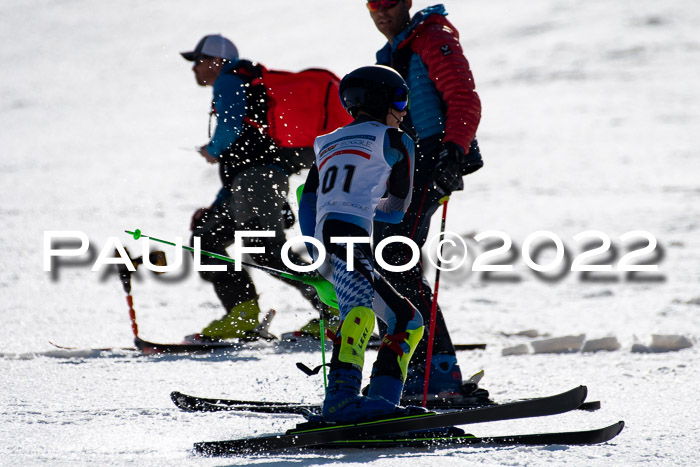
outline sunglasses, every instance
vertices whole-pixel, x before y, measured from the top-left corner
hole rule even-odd
[[[379,10],[380,6],[386,10],[390,9],[397,5],[401,0],[369,0],[366,5],[370,12],[375,12]]]

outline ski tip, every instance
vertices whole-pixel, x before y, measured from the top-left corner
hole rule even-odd
[[[596,444],[608,442],[618,436],[622,431],[624,429],[625,423],[624,421],[618,421],[618,422],[600,430],[601,434],[599,438],[595,440],[595,442],[589,444]]]
[[[622,431],[625,426],[625,422],[621,420],[621,421],[618,422],[618,425],[619,429],[616,435],[616,436]]]
[[[50,340],[49,339],[49,344],[59,349],[66,350],[79,350],[75,347],[73,347],[63,346],[55,343]]]
[[[587,386],[583,385],[582,385],[577,388],[581,393],[582,397],[581,404],[583,404],[588,394],[588,391]]]
[[[198,454],[199,455],[210,457],[215,455],[216,453],[210,448],[208,446],[206,442],[199,442],[194,444],[193,449],[194,453]]]
[[[174,405],[184,411],[191,412],[198,411],[186,403],[186,396],[178,391],[174,391],[170,393],[171,400],[174,404]]]

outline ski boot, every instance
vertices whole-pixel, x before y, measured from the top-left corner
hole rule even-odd
[[[374,312],[370,309],[365,307],[355,307],[348,314],[343,322],[334,343],[333,355],[331,361],[331,370],[328,377],[328,387],[322,410],[323,421],[330,422],[350,423],[372,420],[397,413],[401,413],[401,408],[397,407],[396,403],[381,397],[360,396],[365,349],[374,328],[375,318]],[[391,396],[396,402],[400,397],[402,383],[398,381],[398,391],[399,397]],[[391,394],[397,393],[396,388],[392,387]]]
[[[232,308],[223,318],[213,321],[202,330],[200,334],[204,337],[216,340],[227,339],[246,339],[255,340],[258,336],[256,329],[258,322],[260,311],[256,298],[237,305]]]
[[[453,403],[461,408],[464,407],[492,405],[488,391],[478,387],[478,383],[484,372],[479,372],[467,381],[463,381],[461,371],[455,355],[445,354],[438,354],[432,356],[427,402],[437,402],[445,404]],[[403,395],[403,403],[415,403],[423,399],[425,377],[424,368],[413,367],[409,369]]]
[[[363,421],[368,421],[396,413],[398,406],[380,397],[375,398],[359,395],[362,374],[360,370],[356,368],[340,369],[331,370],[328,377],[329,383],[323,406],[323,421],[328,422],[353,423]]]

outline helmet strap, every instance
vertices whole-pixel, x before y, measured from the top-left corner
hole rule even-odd
[[[401,123],[401,118],[396,116],[394,113],[394,109],[391,107],[389,107],[388,112],[388,114],[390,114],[396,119],[399,124]],[[384,119],[384,124],[388,125],[388,123],[386,117],[386,115]]]

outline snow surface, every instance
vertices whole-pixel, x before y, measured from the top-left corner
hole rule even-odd
[[[127,351],[98,352],[85,349],[132,345],[123,289],[113,275],[90,271],[90,259],[52,274],[43,271],[43,231],[78,230],[88,234],[95,255],[114,235],[135,253],[138,245],[122,231],[137,228],[160,238],[186,237],[192,210],[210,203],[218,188],[217,172],[190,149],[205,142],[210,89],[198,88],[179,51],[191,49],[202,35],[218,31],[234,39],[242,55],[278,69],[329,68],[340,74],[373,61],[374,51],[384,43],[360,2],[266,0],[257,2],[27,0],[1,3],[0,125],[2,129],[0,275],[0,465],[222,465],[395,465],[399,462],[415,465],[557,465],[694,464],[700,449],[698,396],[700,315],[700,163],[699,152],[700,12],[695,1],[516,0],[453,2],[447,4],[474,72],[484,111],[478,135],[486,164],[449,203],[448,230],[465,234],[497,229],[510,235],[518,249],[531,231],[551,230],[576,254],[574,235],[592,228],[606,233],[620,247],[619,235],[638,228],[652,233],[665,253],[661,265],[662,282],[633,282],[614,272],[615,281],[584,281],[574,272],[553,283],[538,278],[516,257],[517,281],[488,282],[468,270],[444,275],[439,298],[456,343],[487,342],[488,350],[459,353],[464,376],[485,368],[483,384],[496,400],[551,394],[583,383],[589,386],[590,400],[602,400],[601,411],[468,427],[477,435],[592,428],[623,420],[628,424],[620,436],[606,445],[331,452],[206,460],[190,452],[194,442],[279,432],[295,425],[299,417],[240,414],[192,414],[178,411],[167,397],[172,390],[210,397],[317,402],[322,398],[321,381],[301,375],[293,363],[318,364],[319,352],[288,352],[273,346],[216,357],[143,357]],[[140,271],[133,292],[143,338],[174,342],[221,315],[211,287],[190,271],[166,281]],[[553,336],[586,334],[589,339],[616,336],[623,348],[614,352],[501,356],[501,349],[530,342],[529,337],[504,336],[529,329]],[[295,291],[255,271],[263,307],[280,310],[271,330],[277,334],[297,328],[314,315]],[[693,349],[657,354],[630,353],[633,342],[649,344],[652,334],[682,334],[695,342]],[[48,341],[82,350],[57,351]]]

